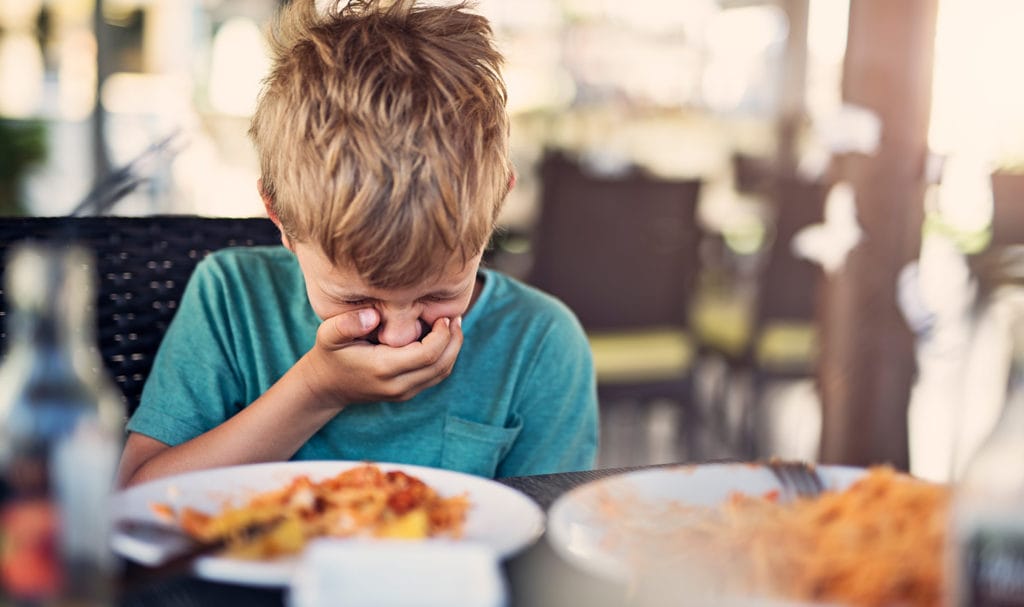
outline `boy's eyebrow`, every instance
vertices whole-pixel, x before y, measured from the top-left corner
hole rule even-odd
[[[358,300],[375,299],[366,294],[355,291],[348,291],[343,288],[328,284],[322,284],[319,289],[327,296],[337,300],[347,301],[350,300],[354,301]]]
[[[464,292],[467,289],[463,287],[458,287],[454,288],[444,288],[431,291],[424,294],[420,297],[447,298],[453,298]]]

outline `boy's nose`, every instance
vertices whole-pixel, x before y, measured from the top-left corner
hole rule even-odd
[[[401,347],[419,340],[429,331],[429,326],[416,316],[411,318],[386,318],[382,320],[382,324],[377,332],[378,343],[393,347]]]

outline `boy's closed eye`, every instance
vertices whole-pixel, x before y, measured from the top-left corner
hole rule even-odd
[[[450,301],[457,298],[458,294],[432,294],[424,296],[419,300],[426,302],[443,302]],[[342,303],[348,306],[362,306],[369,305],[373,300],[366,298],[352,298],[342,300]]]
[[[440,293],[435,294],[431,294],[423,297],[421,300],[427,302],[443,302],[450,301],[457,298],[459,294]]]

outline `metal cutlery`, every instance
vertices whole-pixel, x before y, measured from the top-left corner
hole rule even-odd
[[[780,484],[782,491],[782,497],[787,500],[802,498],[813,498],[825,491],[825,485],[813,464],[801,461],[791,461],[772,459],[763,464],[773,473]]]

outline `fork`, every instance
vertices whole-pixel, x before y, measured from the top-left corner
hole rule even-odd
[[[825,490],[824,484],[814,465],[801,461],[788,461],[776,459],[771,459],[765,464],[773,473],[781,485],[782,495],[788,502],[798,498],[813,498]]]

